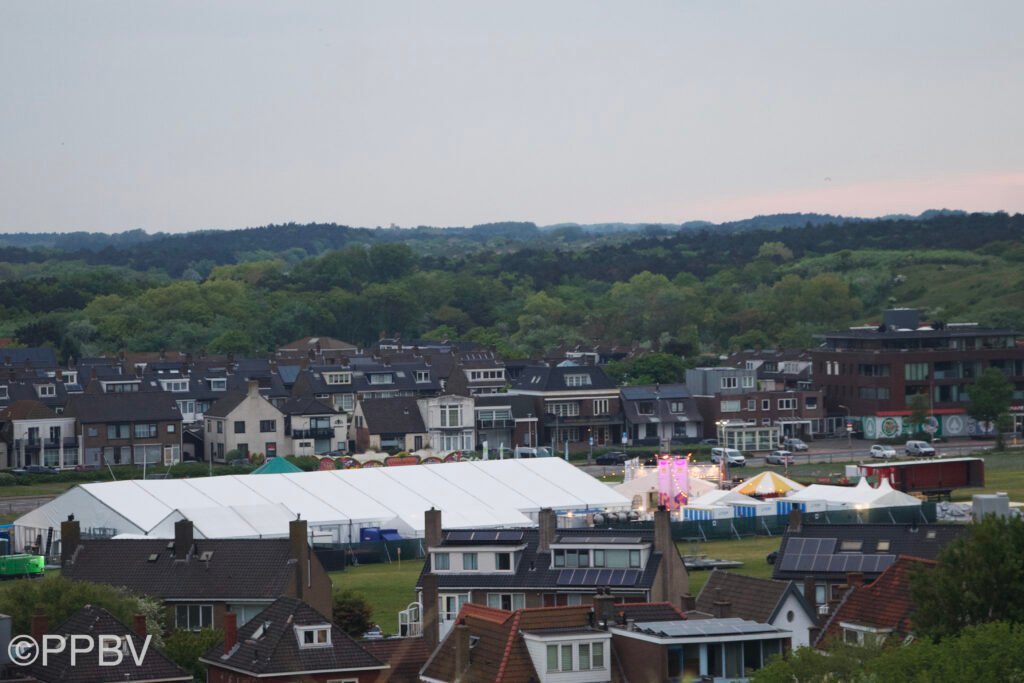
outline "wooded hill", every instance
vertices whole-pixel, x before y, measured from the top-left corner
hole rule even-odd
[[[924,218],[861,220],[793,214],[719,226],[555,226],[542,229],[531,223],[499,223],[469,228],[365,229],[331,225],[283,225],[241,230],[149,235],[139,230],[118,235],[8,235],[0,239],[0,334],[28,345],[52,344],[66,358],[128,349],[260,353],[292,339],[320,333],[368,345],[382,332],[481,341],[512,357],[535,355],[561,343],[635,344],[683,355],[761,345],[809,346],[820,331],[878,319],[881,308],[919,306],[936,319],[1024,327],[1024,215],[941,213]]]

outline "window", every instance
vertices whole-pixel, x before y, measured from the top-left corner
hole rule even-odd
[[[331,372],[329,373],[324,373],[325,383],[329,385],[344,385],[351,384],[351,372]]]
[[[52,397],[56,396],[55,385],[50,384],[45,385],[38,385],[38,395],[41,397]]]
[[[161,386],[164,391],[175,392],[184,392],[188,391],[188,380],[161,380]]]
[[[525,608],[525,593],[487,593],[487,606],[510,611]]]
[[[742,376],[742,388],[753,388],[755,380],[754,376],[750,375]]]
[[[904,366],[905,376],[905,380],[918,381],[927,380],[929,375],[927,363],[908,363]]]
[[[654,411],[654,403],[651,401],[642,401],[637,403],[637,413],[641,415],[653,415]]]
[[[461,414],[461,405],[457,404],[442,404],[440,407],[440,427],[459,427],[462,425]]]
[[[62,428],[59,426],[51,426],[49,429],[49,440],[52,442],[58,442],[61,440],[62,432]]]
[[[450,554],[446,552],[444,553],[433,553],[434,569],[436,571],[446,571],[450,569]]]
[[[183,415],[190,415],[196,412],[196,402],[193,400],[180,400],[178,402],[179,412]]]
[[[330,625],[322,625],[324,626],[306,627],[295,627],[298,641],[300,648],[326,647],[331,645],[330,630]]]
[[[377,373],[369,375],[369,382],[371,385],[384,384],[391,384],[394,382],[392,373]]]
[[[157,423],[136,423],[134,426],[134,436],[136,439],[153,438],[157,436]]]
[[[176,628],[180,630],[198,631],[204,628],[213,628],[213,605],[194,605],[176,605]]]
[[[858,367],[859,375],[867,377],[886,377],[890,376],[890,370],[888,365],[882,364],[859,364]]]
[[[778,399],[778,410],[795,410],[797,406],[797,402],[795,398],[787,398],[783,399]]]
[[[209,382],[211,390],[216,391],[225,391],[226,389],[227,380],[223,378],[219,378],[217,379],[210,379]]]
[[[685,403],[682,401],[670,401],[670,412],[674,414],[681,414],[686,412],[685,407]]]
[[[591,378],[589,374],[567,374],[565,377],[565,385],[568,387],[575,387],[590,386],[592,383]]]
[[[889,552],[891,544],[889,540],[878,540],[876,550],[878,552]]]
[[[248,458],[249,452],[248,443],[239,443],[236,445],[236,449],[241,456]]]
[[[762,399],[761,403],[761,407],[763,411],[767,411],[770,410],[770,399]]]
[[[721,402],[720,410],[722,413],[733,412],[739,412],[741,409],[741,402],[738,400],[730,400],[726,401]]]
[[[134,464],[157,464],[161,462],[161,446],[158,444],[151,444],[149,445],[138,445],[134,446]]]
[[[593,415],[607,415],[609,412],[609,403],[608,399],[599,399],[593,401]]]
[[[276,446],[276,442],[265,442],[265,454],[267,458],[277,457]]]
[[[809,410],[813,410],[817,408],[818,404],[818,398],[815,396],[806,396],[805,399],[805,408]]]
[[[721,389],[731,389],[738,388],[738,378],[735,376],[723,376],[721,379]]]
[[[269,433],[276,432],[276,420],[270,419],[272,420],[260,420],[260,433]]]
[[[589,643],[581,643],[578,645],[579,663],[579,669],[582,671],[590,670],[591,666],[591,648]]]
[[[246,430],[244,421],[234,421],[234,434],[244,434]]]
[[[579,416],[580,412],[580,407],[578,402],[566,402],[562,403],[555,403],[551,404],[551,412],[558,417],[572,417]]]
[[[593,642],[590,647],[591,655],[591,669],[601,669],[605,667],[604,646],[604,642]]]
[[[0,385],[0,399],[9,399],[8,389],[8,385]]]
[[[747,411],[755,411],[757,402],[756,399],[748,399],[747,402],[747,408],[746,406]]]
[[[216,426],[216,431],[218,434],[222,434],[224,430],[224,422],[221,420],[215,420]]]
[[[430,372],[425,370],[417,370],[414,374],[416,383],[425,383],[430,381]]]
[[[351,412],[354,407],[354,398],[353,394],[341,394],[339,403],[337,396],[336,399],[336,406],[340,405],[341,410],[345,412]]]
[[[107,440],[127,439],[130,438],[130,425],[126,423],[107,424]]]
[[[478,569],[478,558],[477,553],[473,552],[474,553],[462,553],[463,565],[463,570],[468,571],[474,571]]]
[[[511,553],[505,552],[500,552],[495,554],[495,565],[497,570],[502,571],[512,570]]]
[[[590,567],[590,550],[566,549],[568,550],[554,550],[554,561],[555,567],[584,568]]]
[[[877,399],[885,400],[890,398],[890,391],[888,387],[859,387],[859,395],[861,399],[866,399],[870,400]]]
[[[547,669],[549,672],[570,671],[574,670],[573,663],[573,644],[554,644],[547,646]]]

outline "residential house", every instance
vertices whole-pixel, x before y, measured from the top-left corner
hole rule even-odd
[[[694,396],[704,420],[704,436],[717,438],[725,446],[750,451],[775,449],[785,437],[810,438],[824,430],[826,413],[821,392],[814,390],[768,390],[759,382],[756,369],[744,367],[703,367],[686,370],[686,385]]]
[[[331,451],[343,451],[348,449],[348,419],[345,413],[336,412],[330,407],[315,399],[304,397],[291,399],[283,405],[281,409],[285,415],[285,435],[291,438],[290,452],[297,456],[322,454]]]
[[[1005,374],[1014,387],[1010,413],[1014,421],[1013,431],[1024,431],[1024,332],[1010,329],[982,327],[975,323],[924,322],[918,309],[891,309],[884,312],[881,324],[857,327],[824,334],[822,346],[811,351],[814,367],[814,381],[824,392],[833,424],[850,420],[866,439],[891,439],[909,436],[920,427],[937,436],[987,436],[992,434],[993,425],[980,425],[967,415],[969,388],[986,368],[996,368]],[[925,425],[912,425],[910,402],[919,394],[928,400],[929,418]]]
[[[626,434],[630,443],[666,447],[672,443],[685,443],[699,440],[703,434],[703,421],[696,402],[685,385],[652,385],[623,387],[620,392]]]
[[[415,451],[429,446],[429,438],[416,397],[398,397],[397,398],[360,400],[357,405],[352,423],[353,438],[357,451]]]
[[[459,353],[455,358],[453,373],[457,373],[462,384],[452,385],[455,378],[451,376],[446,377],[447,382],[445,386],[446,391],[461,393],[463,387],[466,394],[472,396],[492,394],[503,392],[508,385],[508,379],[505,372],[504,364],[493,351],[478,350]]]
[[[430,396],[440,392],[441,385],[435,371],[427,360],[421,357],[413,357],[396,360],[360,356],[339,358],[336,363],[328,365],[311,365],[298,372],[291,390],[294,397],[312,397],[329,405],[338,411],[352,414],[358,401],[364,399],[392,398],[406,396]]]
[[[76,423],[74,416],[58,415],[38,400],[20,400],[0,409],[0,438],[6,444],[9,457],[0,466],[18,468],[34,465],[62,468],[73,468],[79,464],[79,448],[75,433]]]
[[[512,448],[518,444],[533,443],[537,435],[537,427],[538,419],[535,413],[534,401],[533,397],[502,393],[500,394],[482,394],[474,397],[477,443],[486,444],[490,452]]]
[[[147,641],[146,618],[140,614],[134,617],[134,630],[128,627],[100,606],[84,605],[59,626],[50,631],[47,617],[42,614],[33,615],[30,635],[39,643],[47,636],[60,636],[66,643],[78,638],[94,644],[102,636],[117,640],[106,644],[119,646],[116,650],[120,656],[112,653],[102,654],[97,647],[73,652],[71,647],[49,649],[46,658],[38,657],[28,666],[9,665],[8,671],[12,680],[31,681],[37,683],[143,683],[192,683],[193,674],[181,668]],[[0,631],[10,636],[10,617],[2,616],[8,623]],[[9,643],[0,643],[7,653]]]
[[[324,615],[302,601],[288,596],[276,600],[241,626],[237,625],[235,613],[225,614],[224,641],[206,652],[198,661],[207,666],[207,683],[241,683],[260,681],[291,683],[299,679],[313,683],[374,683],[389,666],[377,659]]]
[[[819,608],[819,614],[832,609],[848,587],[848,574],[856,571],[869,583],[878,577],[902,555],[932,560],[953,540],[965,532],[965,526],[953,524],[831,524],[805,523],[799,509],[791,513],[789,526],[785,532],[774,562],[772,575],[773,579],[800,581],[804,587],[803,594]]]
[[[223,628],[227,611],[235,614],[239,625],[245,624],[279,597],[291,597],[305,601],[321,613],[330,613],[332,606],[331,580],[309,545],[306,520],[295,520],[290,523],[288,539],[195,539],[191,521],[181,520],[174,524],[174,540],[151,539],[91,540],[82,538],[78,522],[71,519],[61,524],[61,574],[67,578],[124,587],[135,593],[153,596],[166,605],[168,626],[179,629]]]
[[[438,453],[448,453],[452,451],[472,451],[476,448],[474,416],[474,399],[466,396],[447,394],[441,396],[418,399],[417,402],[428,437],[429,447]]]
[[[538,528],[499,530],[442,530],[440,510],[426,511],[424,544],[428,557],[418,583],[419,601],[425,610],[437,607],[437,634],[427,634],[428,639],[442,637],[450,630],[463,604],[471,603],[504,609],[589,604],[599,588],[608,586],[614,599],[623,602],[678,602],[687,591],[688,581],[686,570],[673,540],[666,510],[655,513],[655,530],[622,531],[587,528],[558,529],[554,511],[547,509],[539,511]],[[424,615],[424,625],[431,621]]]
[[[542,445],[546,443],[569,444],[577,447],[614,445],[620,443],[623,424],[619,390],[599,367],[571,365],[554,367],[534,366],[526,368],[508,393],[534,398],[535,415],[541,418],[541,430],[537,444],[515,444],[520,445]]]
[[[850,587],[822,628],[815,645],[821,647],[836,639],[855,644],[879,643],[885,640],[902,641],[913,633],[912,618],[915,606],[912,597],[910,581],[910,574],[917,569],[931,570],[936,564],[933,560],[904,556],[900,556],[870,583],[865,584],[863,576],[854,572],[849,578]]]
[[[213,462],[225,462],[227,453],[236,451],[240,454],[262,453],[268,458],[289,454],[284,450],[291,447],[290,438],[285,432],[285,415],[260,393],[257,380],[249,380],[247,393],[228,391],[205,412],[205,450]]]
[[[731,354],[723,364],[728,366],[756,371],[757,382],[760,389],[768,391],[805,390],[813,388],[812,368],[813,364],[809,351],[800,349],[760,349],[758,350],[744,350]]]
[[[816,607],[802,596],[803,585],[798,582],[764,579],[716,569],[712,571],[693,605],[695,612],[687,612],[688,618],[697,618],[697,613],[701,613],[703,617],[736,618],[758,623],[771,625],[791,633],[791,643],[794,648],[811,644],[811,637],[817,635],[817,624],[818,616]]]
[[[81,452],[80,462],[89,467],[103,464],[170,465],[181,461],[182,419],[172,395],[162,391],[145,391],[128,393],[88,393],[72,396],[63,415],[76,419]]]
[[[361,352],[358,347],[350,343],[330,337],[322,336],[316,336],[299,339],[283,345],[276,350],[275,359],[279,362],[285,364],[297,363],[302,365],[323,364],[332,364],[333,360],[345,356],[357,355]]]
[[[60,370],[55,371],[52,377],[45,373],[34,370],[19,371],[12,368],[8,370],[6,376],[0,375],[0,407],[8,406],[17,401],[38,401],[59,415],[66,405],[70,396],[80,392],[79,386],[65,380],[71,379]]]

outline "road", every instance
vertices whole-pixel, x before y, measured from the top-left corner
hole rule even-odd
[[[46,495],[44,496],[30,496],[8,497],[0,498],[0,514],[13,514],[11,513],[23,514],[32,510],[54,499],[54,495]]]

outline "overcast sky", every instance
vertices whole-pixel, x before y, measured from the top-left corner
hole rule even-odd
[[[1024,1],[1002,2],[823,2],[613,2],[583,1],[245,2],[56,2],[0,2],[0,230],[180,231],[316,221],[362,226],[464,225],[505,220],[556,222],[671,222],[736,219],[763,213],[810,211],[872,216],[939,207],[1024,212]]]

